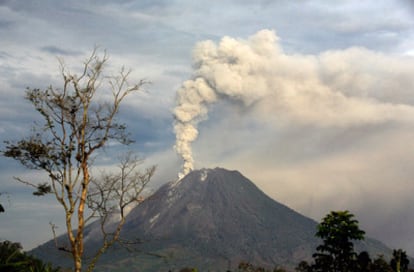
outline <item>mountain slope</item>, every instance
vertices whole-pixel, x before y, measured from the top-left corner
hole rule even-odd
[[[259,262],[270,265],[285,263],[290,260],[293,254],[298,259],[307,258],[306,253],[314,247],[317,241],[314,237],[315,227],[315,222],[272,200],[262,192],[250,181],[237,172],[217,168],[213,170],[204,169],[192,172],[182,180],[177,183],[170,183],[163,187],[139,208],[132,211],[128,217],[128,222],[125,226],[124,235],[131,236],[137,228],[142,230],[144,234],[173,243],[179,243],[186,247],[192,247],[206,255],[221,256],[232,261],[238,261],[242,260]],[[140,218],[149,218],[149,220],[140,220]]]
[[[138,239],[144,242],[132,246],[133,250],[130,252],[117,247],[109,251],[102,260],[101,271],[115,270],[120,271],[130,271],[133,267],[137,271],[168,271],[168,269],[189,266],[197,267],[202,271],[223,271],[236,268],[241,260],[268,267],[279,265],[292,268],[302,260],[308,260],[320,241],[314,237],[317,223],[268,197],[239,172],[217,168],[193,171],[181,180],[165,184],[156,193],[130,212],[122,233],[123,239],[132,240]],[[368,239],[358,246],[370,252],[373,257],[378,253],[389,254],[390,250],[378,241]],[[97,240],[91,224],[85,232],[88,248],[96,247]],[[40,257],[45,258],[51,247],[51,243],[47,243],[33,252],[42,253]],[[142,252],[151,254],[138,254]]]

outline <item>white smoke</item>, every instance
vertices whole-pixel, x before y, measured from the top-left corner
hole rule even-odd
[[[228,99],[241,102],[241,105],[248,106],[255,105],[262,118],[308,123],[317,126],[342,126],[357,125],[397,120],[402,121],[413,120],[414,110],[410,102],[406,98],[412,94],[403,87],[412,81],[410,74],[414,67],[414,61],[387,56],[360,48],[352,48],[340,51],[330,51],[317,55],[285,54],[278,43],[278,38],[272,30],[262,30],[245,40],[224,37],[218,44],[211,41],[200,42],[194,49],[194,70],[193,79],[185,81],[177,93],[176,107],[174,108],[176,141],[175,149],[184,161],[183,170],[178,176],[182,177],[194,168],[194,162],[191,145],[198,137],[198,123],[206,119],[209,105],[220,99]],[[392,96],[394,101],[386,100]]]

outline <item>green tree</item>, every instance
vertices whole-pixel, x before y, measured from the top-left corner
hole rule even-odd
[[[397,249],[399,250],[393,250],[393,257],[390,262],[390,265],[394,272],[404,272],[408,271],[409,260],[408,260],[406,252],[401,249]]]
[[[37,184],[30,180],[15,179],[36,188],[35,195],[54,194],[58,203],[63,207],[69,245],[61,248],[71,253],[75,272],[81,272],[83,264],[82,259],[84,252],[84,229],[87,223],[98,218],[104,238],[102,245],[88,266],[88,271],[92,271],[100,255],[118,239],[122,227],[125,221],[125,211],[133,204],[139,202],[142,191],[154,173],[155,167],[151,167],[142,172],[136,167],[140,162],[131,156],[121,162],[119,174],[97,178],[92,176],[92,162],[99,151],[110,143],[116,142],[127,144],[132,142],[126,130],[126,126],[117,120],[120,107],[125,98],[141,89],[145,81],[130,85],[128,78],[131,73],[123,68],[117,76],[104,75],[104,68],[108,59],[105,53],[101,58],[95,49],[90,57],[84,62],[79,74],[70,73],[61,60],[62,87],[58,88],[51,86],[45,90],[28,88],[26,94],[27,99],[44,120],[44,124],[35,123],[31,135],[18,141],[7,141],[3,154],[18,161],[27,168],[44,171],[47,175],[49,181]],[[114,228],[105,229],[105,225],[109,225],[109,218],[119,212],[120,219]],[[91,211],[86,213],[87,207]]]
[[[315,262],[313,267],[315,271],[331,272],[346,272],[353,271],[356,266],[356,259],[357,255],[354,250],[353,240],[363,240],[365,232],[359,229],[358,221],[352,218],[355,216],[348,211],[333,211],[326,216],[325,216],[317,228],[316,236],[322,239],[323,243],[317,247],[317,252],[313,255]]]
[[[21,253],[22,248],[20,244],[18,243],[13,243],[9,241],[4,241],[0,243],[0,265],[1,271],[7,271],[5,270],[14,271],[21,271],[21,269],[25,264],[25,259],[23,255]]]
[[[28,255],[22,251],[22,247],[19,243],[15,243],[8,241],[2,241],[0,244],[0,271],[15,272],[57,272],[60,270],[57,268],[53,268],[50,263],[45,264],[40,260]]]

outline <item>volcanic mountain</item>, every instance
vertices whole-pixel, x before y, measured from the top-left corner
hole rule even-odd
[[[234,270],[241,261],[245,261],[267,267],[283,266],[291,269],[302,260],[309,260],[316,247],[321,242],[314,236],[316,229],[316,222],[273,200],[257,188],[253,183],[238,172],[217,168],[193,171],[179,181],[167,183],[129,213],[121,237],[130,241],[139,239],[141,243],[132,246],[132,250],[128,251],[119,247],[114,247],[103,256],[99,271],[166,271],[184,267],[196,267],[201,271],[219,271]],[[388,255],[390,250],[380,242],[367,238],[359,247],[370,252],[371,256],[382,254]],[[51,258],[53,243],[49,242],[31,252],[46,260],[63,264],[62,259]],[[85,238],[88,248],[93,248],[95,244],[94,224],[90,224],[85,232]]]

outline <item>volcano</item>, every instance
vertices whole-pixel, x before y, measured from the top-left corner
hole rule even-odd
[[[182,180],[165,185],[147,201],[129,214],[128,221],[124,228],[126,236],[130,237],[138,228],[148,237],[163,240],[170,247],[179,246],[185,249],[190,249],[193,254],[202,256],[204,260],[217,264],[217,262],[234,265],[241,261],[245,261],[267,265],[283,264],[308,257],[308,253],[314,248],[317,242],[314,237],[316,222],[301,215],[269,198],[250,181],[238,172],[217,168],[213,170],[205,169],[191,172]]]
[[[168,183],[161,187],[157,191],[129,213],[122,234],[122,239],[141,242],[132,246],[127,250],[118,246],[112,248],[102,257],[98,271],[166,271],[186,267],[196,267],[201,271],[218,271],[235,270],[241,261],[271,268],[278,266],[292,268],[303,260],[309,260],[320,241],[315,236],[317,222],[270,198],[257,188],[252,182],[237,171],[216,168],[193,171],[180,180]],[[57,254],[52,241],[34,249],[33,254],[45,260],[65,266],[61,255]],[[372,239],[367,239],[357,246],[362,250],[367,250],[373,256],[380,254],[389,255],[390,249],[380,242]],[[98,239],[94,239],[94,224],[90,224],[85,231],[86,248],[92,248]]]

